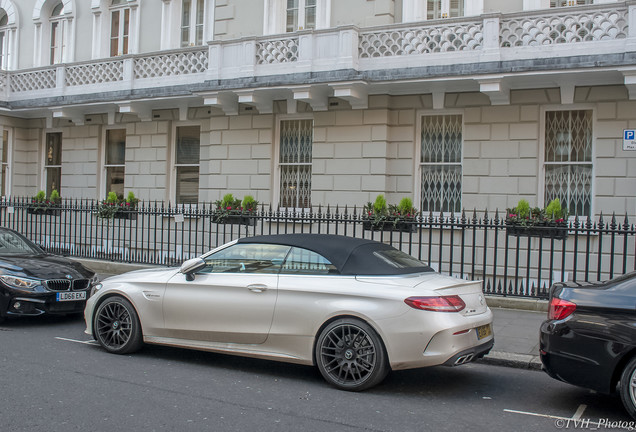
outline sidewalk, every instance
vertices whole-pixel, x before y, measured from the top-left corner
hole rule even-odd
[[[539,333],[541,323],[547,319],[547,313],[543,312],[514,309],[508,309],[500,307],[493,307],[494,318],[493,327],[495,338],[495,344],[493,350],[480,361],[485,363],[503,366],[537,370],[541,370],[541,362],[539,356]]]

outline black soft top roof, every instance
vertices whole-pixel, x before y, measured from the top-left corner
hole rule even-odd
[[[371,240],[334,235],[320,234],[282,234],[278,235],[269,235],[240,238],[237,243],[251,243],[278,244],[310,250],[319,254],[331,262],[341,274],[350,275],[393,275],[426,272],[432,272],[431,268],[422,263],[421,267],[415,267],[399,268],[394,266],[374,253],[378,251],[389,250],[396,250],[392,246]]]

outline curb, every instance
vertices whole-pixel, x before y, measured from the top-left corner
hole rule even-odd
[[[491,352],[479,360],[480,363],[499,366],[530,370],[536,370],[540,371],[542,368],[542,364],[539,356],[524,354],[520,354],[497,351],[491,351]]]

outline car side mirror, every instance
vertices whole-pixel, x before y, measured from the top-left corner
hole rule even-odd
[[[194,273],[202,269],[206,266],[206,262],[202,258],[198,257],[186,261],[182,264],[180,268],[180,272],[186,276],[186,280],[190,281],[194,280]]]

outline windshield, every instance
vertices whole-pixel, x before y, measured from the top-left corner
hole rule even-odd
[[[0,231],[0,255],[13,255],[36,254],[42,253],[32,244],[23,238],[10,231]]]

